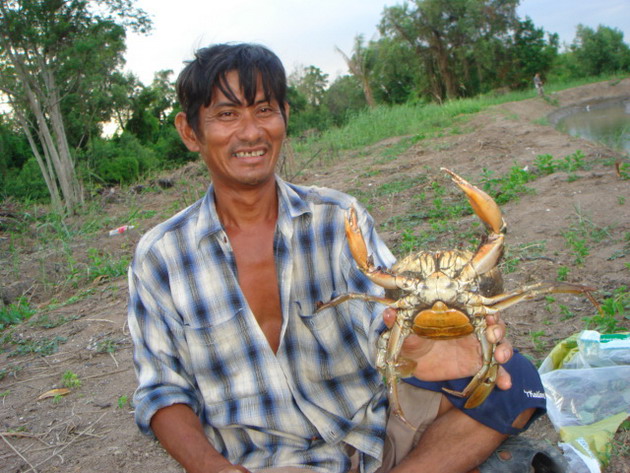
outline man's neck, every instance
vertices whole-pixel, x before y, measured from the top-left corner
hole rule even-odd
[[[274,225],[277,218],[278,206],[276,183],[275,178],[265,183],[251,188],[246,187],[237,189],[215,185],[214,190],[217,213],[225,229],[243,230],[258,226],[262,224],[268,224],[273,221]]]

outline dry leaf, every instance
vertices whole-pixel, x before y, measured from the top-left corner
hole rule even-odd
[[[71,392],[70,389],[66,388],[56,388],[58,389],[53,389],[46,392],[40,395],[37,399],[37,400],[41,400],[49,398],[53,398],[57,396],[63,396],[68,394]]]

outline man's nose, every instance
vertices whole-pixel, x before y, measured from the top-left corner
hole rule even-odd
[[[241,140],[252,143],[257,141],[262,135],[262,129],[261,125],[254,112],[249,110],[241,115],[241,122],[238,135]]]

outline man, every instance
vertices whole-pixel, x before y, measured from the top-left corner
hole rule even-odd
[[[533,80],[537,93],[540,97],[544,96],[544,91],[542,77],[541,79],[540,73],[536,73],[533,79]]]
[[[135,395],[136,420],[143,433],[154,433],[167,451],[191,473],[266,471],[288,473],[304,471],[341,472],[358,469],[363,472],[386,471],[465,472],[482,463],[510,433],[517,433],[544,409],[544,399],[524,397],[518,390],[494,391],[485,403],[491,408],[476,414],[461,411],[441,391],[441,381],[471,376],[479,367],[479,347],[474,337],[441,342],[408,338],[403,355],[420,361],[414,375],[425,390],[401,382],[404,409],[417,432],[391,418],[386,428],[387,404],[380,376],[374,367],[376,339],[395,315],[372,302],[352,301],[315,313],[316,304],[348,291],[378,294],[382,292],[359,271],[349,252],[343,228],[344,215],[351,206],[357,207],[359,222],[376,264],[389,267],[395,260],[376,233],[372,219],[353,197],[328,189],[299,187],[282,181],[274,172],[286,131],[289,110],[284,69],[275,54],[255,44],[218,45],[200,50],[177,79],[178,95],[183,111],[176,116],[176,126],[187,148],[202,155],[213,181],[204,198],[147,233],[139,243],[130,272],[129,323],[135,346],[135,363],[140,385]],[[489,342],[501,342],[505,327],[490,319]],[[509,342],[498,344],[495,357],[502,364],[513,356]],[[502,369],[497,385],[504,390],[513,384],[509,374]],[[515,363],[536,370],[517,354],[508,363]],[[510,408],[509,415],[497,406],[501,401]],[[492,419],[491,411],[504,417]]]

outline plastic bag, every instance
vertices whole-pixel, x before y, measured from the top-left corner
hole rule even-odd
[[[546,393],[548,416],[564,443],[560,443],[574,473],[600,473],[600,465],[606,465],[610,456],[611,441],[618,427],[630,414],[630,333],[603,335],[594,331],[584,331],[569,338],[558,344],[544,361],[539,370]]]

